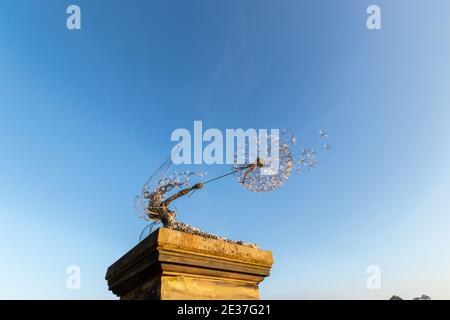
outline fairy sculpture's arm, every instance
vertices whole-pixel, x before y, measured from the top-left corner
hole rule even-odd
[[[204,186],[203,185],[202,183],[198,183],[190,187],[184,189],[174,194],[161,203],[163,207],[164,206],[166,207],[172,202],[178,198],[183,196],[189,193],[194,190],[199,189],[200,189]]]

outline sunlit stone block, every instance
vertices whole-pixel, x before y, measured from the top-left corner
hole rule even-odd
[[[190,299],[259,299],[259,293],[258,284],[269,274],[273,261],[271,252],[248,246],[240,245],[164,228],[160,228],[146,238],[108,268],[106,278],[110,290],[122,299],[156,299],[167,300]]]

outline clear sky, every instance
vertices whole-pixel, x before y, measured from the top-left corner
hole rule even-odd
[[[132,202],[146,178],[163,162],[173,145],[169,137],[174,128],[192,129],[194,120],[202,120],[205,128],[289,128],[297,137],[301,147],[313,139],[320,128],[327,128],[334,150],[322,157],[320,166],[302,176],[293,175],[285,186],[267,194],[250,193],[232,179],[220,181],[178,203],[178,219],[218,234],[257,243],[260,247],[273,251],[275,262],[271,275],[261,286],[261,297],[277,299],[344,298],[385,299],[396,294],[408,299],[425,293],[434,298],[450,298],[450,132],[450,2],[446,0],[426,1],[350,1],[248,0],[130,1],[0,0],[0,298],[113,298],[104,279],[107,267],[135,244],[145,223],[134,214]],[[69,31],[66,27],[66,7],[72,3],[82,7],[82,30]],[[369,31],[366,26],[366,9],[371,3],[381,6],[382,30]],[[75,264],[81,267],[81,290],[66,289],[66,267]],[[382,288],[370,291],[366,286],[368,265],[380,266]],[[225,165],[206,168],[211,174],[227,171]]]

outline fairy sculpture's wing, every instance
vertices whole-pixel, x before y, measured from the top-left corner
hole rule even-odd
[[[160,187],[162,182],[165,180],[170,168],[172,164],[172,159],[170,155],[159,167],[147,180],[144,184],[139,194],[135,198],[134,202],[134,206],[135,210],[140,217],[146,220],[150,220],[155,221],[152,217],[157,215],[158,213],[151,209],[155,209],[150,202],[148,195],[156,191]]]

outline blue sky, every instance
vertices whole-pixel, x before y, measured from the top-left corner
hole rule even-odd
[[[0,298],[90,298],[111,299],[104,278],[107,267],[135,244],[145,223],[133,211],[132,202],[143,182],[167,156],[171,148],[170,133],[177,128],[192,129],[194,120],[202,120],[204,128],[290,128],[303,147],[316,136],[319,128],[327,128],[334,151],[322,157],[320,167],[302,176],[293,175],[286,185],[272,193],[256,194],[244,190],[232,178],[212,184],[188,200],[177,203],[179,219],[217,234],[258,243],[260,247],[273,251],[275,261],[271,276],[261,284],[261,298],[286,299],[335,298],[384,299],[396,294],[408,299],[425,293],[434,298],[450,298],[449,251],[450,134],[447,126],[450,118],[450,51],[449,1],[199,1],[112,1],[0,0],[0,289]],[[66,28],[66,7],[72,3],[82,7],[82,30],[70,31]],[[383,30],[369,31],[366,26],[366,7],[375,3],[381,7]],[[81,290],[66,289],[66,268],[70,265],[81,266]],[[366,289],[368,265],[379,265],[381,272],[381,290]],[[223,165],[205,168],[211,175],[228,170]]]

